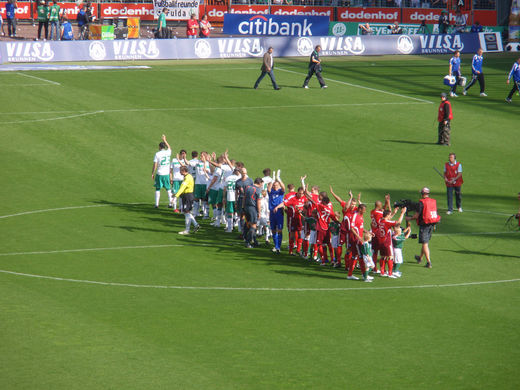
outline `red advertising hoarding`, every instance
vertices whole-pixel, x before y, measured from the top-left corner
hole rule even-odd
[[[413,23],[417,24],[424,20],[428,24],[434,24],[438,22],[442,10],[438,9],[407,8],[406,8],[403,8],[403,16],[402,23]],[[497,14],[495,10],[473,10],[473,21],[479,21],[481,25],[488,26],[497,26]],[[470,12],[461,12],[466,16],[467,24],[471,25],[471,16]],[[451,25],[455,23],[455,14],[453,11],[449,16]]]
[[[338,7],[337,12],[337,20],[344,22],[379,22],[377,23],[400,21],[401,19],[401,9],[397,8],[374,8]]]
[[[206,5],[204,10],[204,6],[200,6],[199,11],[199,15],[203,15],[204,11],[208,16],[208,21],[220,22],[224,22],[224,14],[228,12],[228,6],[220,6]],[[250,14],[269,14],[269,5],[231,5],[231,13]]]
[[[58,2],[61,9],[60,14],[64,14],[71,20],[75,20],[78,13],[80,9],[76,3],[64,3]],[[16,18],[21,20],[24,19],[31,19],[31,2],[17,2]],[[1,14],[5,21],[6,16],[5,11],[5,2],[0,8]],[[33,14],[33,18],[37,20],[37,8],[35,3],[34,5]],[[97,7],[92,7],[93,13],[97,18]]]
[[[319,7],[297,6],[271,6],[271,14],[276,15],[296,15],[319,16],[328,16],[331,21],[333,20],[334,16],[334,7]]]
[[[152,3],[129,4],[107,3],[101,3],[101,18],[112,18],[138,17],[142,20],[154,20],[154,8]]]

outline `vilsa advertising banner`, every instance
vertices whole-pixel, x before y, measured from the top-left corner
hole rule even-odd
[[[186,20],[190,19],[192,14],[195,14],[198,20],[199,8],[199,0],[153,0],[154,10],[154,18],[157,19],[162,10],[166,8],[165,14],[167,20]]]

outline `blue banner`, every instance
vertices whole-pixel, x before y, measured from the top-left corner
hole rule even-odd
[[[238,14],[226,13],[224,16],[224,27],[223,32],[230,35],[279,36],[319,36],[328,34],[329,16],[281,15]]]

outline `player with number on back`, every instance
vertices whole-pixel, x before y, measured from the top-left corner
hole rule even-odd
[[[166,135],[162,135],[162,142],[159,143],[159,150],[154,156],[152,172],[152,178],[155,182],[155,208],[159,208],[160,193],[160,189],[164,188],[167,190],[170,206],[172,201],[172,196],[170,184],[170,167],[171,149],[166,139]]]

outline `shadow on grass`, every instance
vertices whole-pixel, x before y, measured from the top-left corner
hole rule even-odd
[[[520,255],[505,254],[497,253],[493,253],[481,251],[469,250],[460,250],[440,249],[445,252],[449,252],[466,255],[475,255],[482,256],[497,257],[516,258],[520,259]]]
[[[397,140],[383,139],[382,142],[402,143],[405,144],[424,145],[439,145],[435,142],[425,142],[419,141],[401,140]]]

